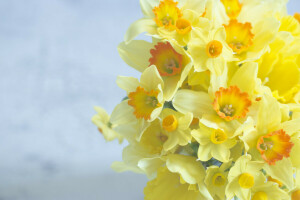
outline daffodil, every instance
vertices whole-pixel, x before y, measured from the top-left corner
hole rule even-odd
[[[273,1],[267,0],[263,2],[261,1],[245,0],[241,3],[237,0],[222,0],[222,2],[230,19],[229,20],[225,19],[223,21],[224,26],[226,30],[226,40],[228,44],[232,49],[235,55],[235,58],[239,58],[240,62],[254,61],[260,58],[262,54],[268,51],[270,43],[274,40],[279,28],[280,24],[278,20],[276,19],[276,15],[286,13],[282,9],[284,2],[280,0],[275,2]]]
[[[148,182],[144,190],[145,200],[170,200],[168,199],[177,200],[181,200],[186,199],[193,200],[204,199],[211,200],[213,199],[209,193],[203,182],[205,175],[205,170],[199,161],[196,161],[196,158],[188,156],[182,155],[170,155],[166,157],[166,167],[159,168],[156,178]]]
[[[220,27],[220,28],[212,30],[206,30],[195,28],[192,33],[192,38],[188,46],[188,50],[192,58],[193,58],[195,70],[199,72],[209,69],[212,73],[220,75],[223,71],[226,66],[226,62],[233,60],[233,53],[229,46],[227,45],[226,40],[226,33],[224,27]]]
[[[226,188],[226,195],[227,199],[231,199],[235,196],[236,196],[241,200],[246,200],[250,199],[251,195],[251,189],[254,185],[255,184],[263,184],[265,180],[265,178],[263,174],[260,170],[262,169],[263,165],[263,163],[258,161],[251,161],[251,156],[249,155],[246,155],[242,156],[236,161],[234,165],[230,170],[228,176],[228,184]]]
[[[170,0],[141,0],[140,2],[141,6],[144,16],[145,17],[133,23],[128,30],[125,36],[125,42],[127,43],[134,39],[138,35],[144,32],[156,37],[162,38],[167,37],[168,39],[171,34],[175,37],[171,39],[179,39],[177,40],[181,45],[181,43],[185,44],[188,38],[193,26],[201,25],[205,26],[207,24],[205,19],[198,19],[205,11],[205,1],[201,0],[190,1],[182,0],[178,1]],[[203,21],[205,22],[198,22]]]
[[[145,130],[150,124],[153,121],[158,117],[163,108],[164,102],[163,94],[162,89],[164,85],[162,80],[155,66],[151,66],[142,73],[139,83],[138,79],[130,77],[119,76],[117,80],[118,86],[126,91],[128,96],[128,99],[121,102],[113,111],[111,117],[111,123],[115,123],[121,125],[125,125],[127,124],[136,128],[136,139],[139,140]]]
[[[192,135],[200,145],[199,144],[198,153],[198,158],[202,161],[207,161],[213,157],[214,158],[222,162],[229,162],[230,154],[230,150],[236,143],[236,139],[234,138],[229,138],[230,134],[221,129],[216,129],[205,127],[204,125],[200,124],[200,128],[198,130],[194,130],[192,131]]]
[[[168,101],[170,101],[176,91],[182,84],[192,67],[192,63],[190,58],[183,48],[169,42],[165,42],[158,40],[154,39],[152,43],[140,40],[134,40],[127,44],[123,42],[118,46],[118,50],[120,55],[126,63],[138,71],[142,72],[150,66],[155,65],[161,77],[164,82],[164,85],[168,85],[168,87],[164,87],[163,90],[164,98]]]
[[[254,200],[263,200],[274,199],[283,200],[288,199],[288,196],[286,192],[278,187],[277,185],[272,183],[273,182],[265,182],[267,183],[257,184],[253,186],[255,187],[251,188],[252,195],[251,199]]]
[[[300,128],[299,126],[300,120],[299,118],[282,122],[282,112],[278,102],[276,100],[271,94],[266,94],[261,98],[256,125],[251,131],[245,132],[243,136],[240,136],[241,140],[245,142],[245,150],[249,152],[253,156],[254,160],[263,161],[266,163],[264,167],[268,175],[269,175],[283,183],[287,188],[291,189],[293,186],[293,165],[299,167],[298,155],[300,146],[297,137],[298,132]],[[296,149],[293,149],[295,145]]]
[[[228,138],[234,137],[243,131],[236,132],[237,128],[242,124],[239,123],[247,121],[247,116],[251,105],[255,100],[256,87],[258,87],[258,82],[256,78],[257,70],[257,65],[254,63],[245,63],[234,75],[229,82],[227,79],[227,73],[225,70],[222,76],[211,75],[211,85],[209,89],[209,93],[184,89],[178,91],[173,100],[173,104],[176,109],[177,110],[183,113],[192,112],[195,117],[199,117],[201,118],[200,122],[211,128],[220,129],[230,134]]]
[[[223,163],[220,167],[216,166],[212,166],[207,168],[206,172],[205,183],[210,193],[214,199],[218,198],[219,199],[225,199],[225,190],[228,183],[228,179],[227,178],[229,169],[231,166],[231,162],[227,162],[229,163]]]
[[[167,153],[163,149],[164,144],[169,137],[163,133],[161,129],[160,120],[156,118],[150,125],[144,132],[144,133],[141,137],[140,141],[136,141],[136,139],[130,135],[133,129],[125,130],[127,129],[122,128],[122,131],[126,139],[130,142],[128,146],[124,148],[122,157],[123,161],[119,162],[115,162],[111,165],[113,169],[118,172],[128,171],[132,171],[138,173],[145,173],[150,179],[155,177],[157,171],[165,162],[160,158]]]
[[[105,140],[110,141],[111,141],[118,138],[120,144],[123,140],[123,136],[121,135],[115,130],[113,129],[117,126],[116,125],[111,123],[110,121],[110,117],[107,113],[103,108],[97,106],[97,107],[93,108],[96,110],[97,114],[92,117],[92,122],[97,126],[100,133],[102,133]]]
[[[297,57],[300,53],[299,49],[300,41],[300,25],[294,17],[290,16],[283,16],[280,20],[281,24],[276,38],[270,45],[270,51],[265,53],[258,61],[259,65],[259,70],[258,75],[266,86],[268,86],[272,91],[274,96],[280,101],[286,103],[295,101],[294,99],[295,95],[299,92],[300,88],[300,76],[299,63],[297,63]],[[286,84],[278,84],[283,82]]]
[[[164,151],[168,151],[172,149],[178,145],[183,146],[187,145],[191,140],[192,138],[191,131],[189,127],[193,119],[193,115],[190,113],[184,115],[171,109],[167,108],[162,111],[160,118],[161,116],[162,124],[162,131],[167,137],[166,141],[164,144]]]

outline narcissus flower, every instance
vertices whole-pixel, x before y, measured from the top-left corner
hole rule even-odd
[[[97,112],[97,114],[93,116],[92,121],[98,128],[99,132],[104,135],[105,140],[110,141],[111,141],[118,138],[120,144],[123,140],[123,136],[121,135],[115,130],[113,129],[117,126],[116,125],[111,123],[110,121],[110,117],[104,109],[100,107],[95,107],[95,109]]]
[[[267,183],[257,184],[251,189],[252,194],[251,195],[251,199],[254,200],[269,200],[274,199],[283,200],[288,199],[288,196],[286,192],[278,187],[279,186],[275,185],[271,182],[265,182]]]
[[[231,162],[227,162],[229,163],[223,163],[220,167],[216,166],[212,166],[207,168],[206,172],[205,183],[210,193],[214,198],[225,199],[225,190],[228,183],[228,179],[227,178],[229,169],[231,166]]]
[[[160,200],[167,200],[171,199],[178,200],[187,199],[191,200],[204,199],[212,200],[213,199],[209,193],[204,185],[203,181],[205,176],[205,170],[201,164],[194,158],[189,156],[179,155],[170,155],[166,157],[166,166],[158,170],[158,174],[156,178],[151,181],[150,180],[144,190],[145,198],[147,200],[154,200],[152,199]]]
[[[173,104],[176,109],[177,110],[183,113],[192,112],[195,117],[202,117],[201,122],[210,128],[221,129],[230,133],[234,133],[238,126],[237,127],[238,122],[235,120],[240,120],[245,121],[247,117],[246,117],[253,98],[252,94],[257,86],[256,78],[257,70],[257,66],[253,63],[247,63],[240,68],[235,74],[229,83],[227,83],[227,75],[226,70],[221,77],[219,76],[212,75],[210,91],[209,94],[199,91],[199,92],[183,89],[178,91],[173,100]]]
[[[190,1],[185,1],[163,0],[159,1],[149,0],[141,0],[140,2],[142,10],[145,17],[133,23],[128,30],[125,36],[125,42],[127,43],[134,39],[138,35],[144,32],[146,32],[151,35],[164,38],[164,36],[174,33],[180,38],[179,43],[185,43],[185,37],[183,36],[189,35],[193,25],[199,24],[199,20],[207,20],[198,18],[205,12],[205,1],[200,0]],[[208,24],[205,21],[204,24]],[[176,37],[172,39],[176,39]]]
[[[275,131],[268,134],[260,137],[257,143],[257,148],[261,154],[262,158],[270,165],[274,165],[276,161],[281,160],[285,157],[289,157],[290,152],[293,146],[293,144],[290,140],[290,136],[288,135],[281,129],[282,130]]]
[[[234,138],[228,138],[233,135],[231,133],[227,133],[223,130],[219,129],[214,129],[203,126],[205,125],[200,124],[200,128],[198,130],[194,130],[192,131],[192,135],[199,144],[200,144],[198,150],[198,158],[202,161],[207,161],[213,157],[218,160],[222,162],[229,162],[230,154],[230,150],[236,143],[236,139]]]
[[[128,44],[122,43],[118,46],[118,50],[120,55],[126,63],[141,72],[150,66],[155,65],[161,77],[164,82],[164,85],[168,85],[168,87],[164,87],[163,90],[164,97],[168,102],[172,98],[178,87],[180,87],[187,76],[192,67],[192,63],[190,58],[184,50],[184,49],[176,45],[169,42],[164,42],[154,39],[155,40],[151,43],[145,41],[135,40]]]
[[[230,170],[228,176],[228,182],[229,182],[226,188],[226,191],[227,199],[231,199],[235,196],[242,200],[246,200],[250,199],[251,193],[251,189],[254,185],[255,184],[263,184],[265,180],[265,178],[263,174],[260,170],[261,170],[263,166],[262,162],[255,161],[251,161],[251,156],[249,155],[244,155],[239,158],[234,165]]]
[[[232,51],[226,43],[226,36],[225,29],[221,27],[217,29],[208,31],[196,28],[195,29],[192,34],[192,38],[188,46],[188,50],[193,58],[195,70],[199,72],[209,69],[212,73],[220,75],[223,71],[227,61],[233,61],[233,55]]]
[[[164,101],[162,89],[164,85],[162,80],[155,66],[151,66],[145,70],[141,76],[140,82],[136,79],[131,77],[127,77],[119,76],[117,80],[119,87],[127,91],[128,99],[120,103],[114,110],[111,116],[111,122],[118,124],[130,124],[136,126],[137,130],[137,139],[140,139],[144,131],[150,124],[150,122],[154,121],[159,115],[163,107]]]
[[[190,113],[184,115],[171,109],[165,108],[162,112],[160,116],[162,123],[161,121],[162,129],[164,134],[167,135],[167,139],[165,143],[164,144],[164,150],[168,151],[172,149],[178,145],[183,146],[187,145],[191,140],[192,137],[190,129],[190,125],[193,119],[193,115]]]

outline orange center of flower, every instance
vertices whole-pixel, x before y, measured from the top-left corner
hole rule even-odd
[[[192,30],[191,24],[188,20],[181,18],[177,20],[176,23],[176,30],[178,34],[183,35],[187,34],[188,33]]]
[[[157,68],[161,76],[171,76],[176,75],[181,73],[183,65],[183,56],[175,51],[171,44],[169,42],[165,43],[164,43],[159,42],[156,46],[155,44],[155,48],[150,50],[152,57],[149,59],[150,65],[155,65]]]
[[[209,42],[206,47],[206,52],[208,56],[208,57],[213,58],[215,58],[219,56],[222,52],[223,47],[222,43],[216,40],[212,40],[214,41]]]
[[[298,191],[294,191],[291,196],[292,200],[299,200],[300,198],[300,190],[296,190]]]
[[[213,103],[213,106],[218,115],[228,121],[236,119],[245,117],[248,111],[249,111],[248,107],[251,105],[251,101],[250,101],[247,93],[243,92],[241,92],[239,88],[236,86],[229,86],[231,87],[225,89],[221,87],[215,94],[215,99]]]
[[[224,175],[221,173],[216,173],[212,178],[212,182],[214,186],[222,186],[226,183],[226,179]]]
[[[249,188],[253,187],[254,183],[254,178],[251,174],[247,173],[242,173],[244,174],[241,174],[238,181],[240,186],[245,189],[249,189]]]
[[[268,134],[264,136],[260,137],[257,143],[257,148],[259,151],[263,159],[270,165],[275,165],[275,162],[284,158],[282,157],[289,157],[289,154],[294,144],[290,141],[290,136],[287,134],[281,129],[282,130],[275,131]]]
[[[239,14],[242,8],[242,4],[238,1],[240,0],[221,0],[221,1],[223,4],[226,10],[227,15],[232,19],[235,19]]]
[[[295,13],[294,16],[298,21],[300,24],[300,13]]]
[[[227,136],[225,132],[219,129],[215,130],[214,130],[211,135],[211,142],[215,144],[220,144],[224,143],[227,139]]]
[[[252,200],[268,200],[268,195],[264,192],[262,191],[258,191],[260,192],[257,192],[253,195]]]
[[[174,115],[170,115],[166,117],[163,120],[162,125],[165,130],[169,132],[175,131],[176,130],[178,126],[178,122],[175,116]]]
[[[240,23],[236,20],[230,20],[229,24],[228,25],[224,25],[226,32],[226,41],[236,54],[240,54],[248,49],[253,43],[254,34],[251,31],[252,27],[250,23]]]
[[[177,6],[178,2],[174,2],[173,0],[164,0],[160,2],[159,6],[154,8],[153,11],[155,15],[155,19],[154,19],[156,23],[159,27],[164,27],[168,29],[169,30],[174,30],[177,19],[179,19],[182,15],[181,11],[180,10]]]
[[[128,93],[130,94],[128,95],[129,99],[128,104],[134,108],[134,113],[137,119],[138,118],[144,118],[145,120],[149,120],[151,116],[152,111],[157,108],[163,106],[158,102],[157,97],[159,92],[154,90],[152,90],[149,92],[145,91],[144,88],[138,86],[135,92]]]

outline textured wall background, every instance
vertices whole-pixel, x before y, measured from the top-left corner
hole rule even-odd
[[[81,0],[0,0],[0,108],[0,200],[7,200],[85,200],[112,200],[116,199],[131,200],[143,199],[143,189],[146,184],[146,180],[144,176],[131,173],[115,174],[110,168],[110,164],[116,160],[121,160],[121,147],[116,142],[106,143],[89,120],[94,113],[93,108],[94,104],[106,108],[109,113],[125,94],[115,83],[116,75],[137,76],[139,74],[129,67],[119,58],[116,47],[123,39],[125,32],[130,24],[142,16],[138,0],[91,0],[87,1]],[[289,9],[290,14],[300,10],[300,2],[296,0],[290,0]]]

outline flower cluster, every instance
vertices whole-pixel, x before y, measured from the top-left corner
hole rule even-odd
[[[139,0],[144,16],[131,25],[125,36],[125,41],[118,46],[120,56],[128,65],[141,72],[140,79],[121,76],[117,78],[117,85],[126,91],[127,95],[115,108],[110,116],[101,107],[96,107],[97,114],[91,119],[108,142],[115,139],[128,141],[128,146],[123,149],[123,161],[113,163],[112,168],[119,172],[128,170],[146,174],[149,180],[144,190],[145,200],[196,200],[200,199],[217,200],[232,199],[249,200],[300,199],[300,21],[300,14],[288,15],[286,9],[286,0]],[[144,32],[151,37],[151,42],[133,39]]]

